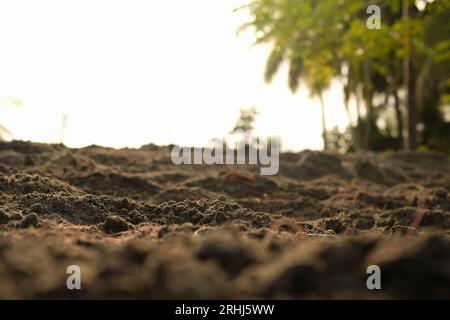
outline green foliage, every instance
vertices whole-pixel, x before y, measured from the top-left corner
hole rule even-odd
[[[450,0],[437,0],[428,4],[422,12],[416,9],[412,0],[395,1],[383,0],[372,3],[381,6],[382,21],[381,30],[370,30],[366,24],[368,16],[366,9],[371,3],[361,0],[254,0],[242,8],[249,10],[252,19],[241,28],[246,29],[251,28],[256,34],[256,44],[265,43],[273,45],[271,53],[266,63],[265,80],[270,83],[284,62],[289,64],[288,83],[289,87],[294,93],[302,83],[308,88],[312,96],[321,97],[334,79],[340,79],[344,85],[344,95],[346,104],[352,98],[363,103],[365,111],[359,109],[357,123],[353,129],[348,131],[353,137],[353,148],[369,148],[376,149],[383,144],[377,135],[395,139],[396,143],[388,143],[388,146],[399,145],[401,140],[402,118],[400,100],[403,82],[403,59],[410,58],[417,72],[417,96],[420,109],[419,119],[425,126],[422,142],[426,143],[430,136],[437,135],[435,123],[444,121],[440,109],[442,105],[449,102],[450,90],[450,41],[448,37],[450,33]],[[385,100],[385,106],[396,110],[397,128],[393,128],[392,132],[397,132],[397,138],[378,130],[376,118],[380,113],[375,105],[375,100]],[[409,14],[402,17],[402,4],[407,4]]]
[[[243,28],[253,28],[257,39],[256,43],[273,43],[273,49],[267,61],[265,72],[265,78],[267,82],[271,81],[285,60],[289,65],[288,83],[290,88],[294,93],[298,89],[302,79],[314,95],[318,95],[327,88],[335,74],[335,69],[332,65],[334,61],[332,49],[338,44],[339,40],[328,29],[330,19],[338,20],[331,13],[337,2],[328,0],[318,2],[312,1],[276,0],[275,1],[257,0],[252,2],[246,7],[252,14],[253,20],[243,26]],[[340,29],[336,20],[336,30]]]

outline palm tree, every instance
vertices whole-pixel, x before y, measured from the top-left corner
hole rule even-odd
[[[275,1],[253,0],[246,8],[250,10],[253,20],[240,28],[243,29],[252,28],[257,36],[256,44],[265,43],[274,44],[267,60],[264,77],[267,83],[271,82],[283,63],[288,63],[289,67],[288,78],[288,86],[293,93],[297,92],[302,82],[308,89],[312,97],[318,97],[321,107],[321,120],[324,149],[328,148],[324,97],[323,94],[329,87],[334,76],[338,74],[338,64],[333,50],[339,43],[341,29],[329,29],[329,24],[336,26],[341,18],[336,12],[341,9],[335,0],[319,1],[314,0],[296,1]]]
[[[307,86],[311,96],[319,99],[321,107],[321,119],[323,143],[325,151],[328,148],[325,105],[323,95],[324,91],[329,88],[334,73],[331,61],[331,56],[325,51],[313,58],[302,56],[309,51],[283,46],[279,43],[273,47],[271,53],[267,59],[264,76],[267,83],[271,83],[283,62],[289,63],[288,80],[288,86],[292,93],[296,93],[300,86],[302,80]]]

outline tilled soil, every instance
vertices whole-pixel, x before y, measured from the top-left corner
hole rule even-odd
[[[342,155],[309,151],[281,154],[279,175],[273,177],[261,176],[257,166],[228,166],[172,165],[169,147],[145,146],[139,149],[111,149],[93,146],[81,149],[71,149],[61,146],[14,141],[0,144],[0,298],[138,298],[151,299],[322,298],[328,299],[429,298],[450,298],[450,159],[438,153],[388,153],[380,155],[365,153]],[[72,264],[81,268],[82,290],[68,290],[66,269]],[[366,283],[369,265],[378,265],[381,270],[382,290],[368,290]]]

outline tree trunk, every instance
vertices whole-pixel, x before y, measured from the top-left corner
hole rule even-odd
[[[374,90],[373,85],[371,82],[371,71],[372,63],[369,59],[364,62],[364,91],[363,95],[366,107],[366,117],[364,137],[364,150],[370,150],[371,146],[373,127],[373,121],[372,123],[373,115],[373,100]]]
[[[328,150],[328,145],[327,132],[326,125],[325,110],[325,106],[323,96],[321,92],[319,95],[319,96],[321,107],[322,128],[322,135],[324,147],[324,150]]]
[[[410,25],[410,17],[414,11],[414,5],[411,5],[408,0],[403,0],[403,18],[406,25],[407,34],[406,35],[406,54],[403,67],[404,77],[404,81],[406,92],[405,124],[407,127],[404,143],[404,147],[407,151],[416,149],[416,125],[417,121],[416,108],[416,97],[415,99],[416,91],[416,77],[414,67],[412,60],[412,52],[410,35],[409,31]]]
[[[366,100],[366,105],[367,111],[365,127],[364,148],[366,150],[371,150],[372,145],[371,143],[372,139],[373,127],[373,95],[369,93],[369,97]]]
[[[394,87],[392,91],[392,94],[394,98],[394,105],[396,117],[398,134],[398,138],[400,143],[400,147],[403,143],[403,130],[404,132],[403,123],[403,116],[401,111],[400,100],[398,95],[398,91],[396,85],[394,85]]]
[[[417,122],[416,95],[416,84],[415,69],[412,62],[410,60],[409,65],[408,90],[408,132],[408,139],[407,150],[415,150],[417,146],[416,136],[417,134],[416,126]]]
[[[349,101],[347,100],[345,100],[344,103],[344,105],[348,119],[348,124],[349,122],[348,126],[350,127],[353,127],[353,121],[349,105]]]
[[[358,123],[360,123],[361,115],[361,105],[360,100],[361,102],[360,94],[359,85],[355,90],[356,107]]]
[[[354,137],[355,135],[355,142],[358,150],[362,148],[363,141],[361,131],[362,122],[361,113],[361,95],[359,86],[356,86],[355,90],[356,108],[357,115],[357,119]]]

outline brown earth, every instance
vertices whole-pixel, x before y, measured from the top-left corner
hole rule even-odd
[[[110,149],[93,146],[81,149],[69,149],[63,146],[20,142],[0,142],[0,298],[167,298],[171,299],[266,298],[450,298],[450,159],[438,153],[390,153],[379,155],[368,153],[341,155],[307,151],[281,154],[279,175],[273,177],[260,176],[258,166],[174,166],[170,159],[170,147],[144,146],[139,149]],[[381,268],[382,290],[371,290],[366,288],[367,266],[376,264]],[[82,290],[67,290],[67,268],[71,265],[81,266]]]

